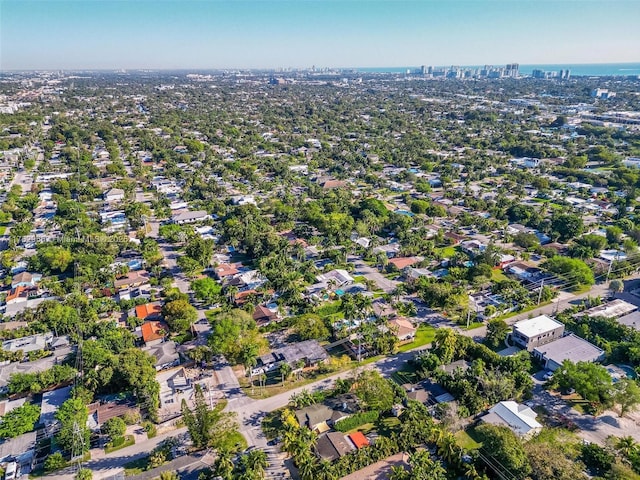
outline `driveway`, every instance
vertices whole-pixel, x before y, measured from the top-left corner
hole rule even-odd
[[[366,264],[363,260],[358,257],[350,256],[349,261],[354,264],[355,268],[353,274],[357,276],[362,276],[374,282],[380,290],[382,290],[386,293],[391,293],[400,282],[394,280],[390,280],[380,273],[377,269]]]

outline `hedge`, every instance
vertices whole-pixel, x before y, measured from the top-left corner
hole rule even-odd
[[[378,419],[379,415],[379,411],[369,411],[367,412],[361,412],[337,422],[334,426],[334,429],[341,432],[347,432],[363,425],[370,423],[374,423]]]

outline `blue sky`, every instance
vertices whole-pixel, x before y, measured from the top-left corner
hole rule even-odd
[[[246,68],[383,66],[504,64],[509,62],[550,64],[640,62],[640,0],[243,0],[0,0],[0,69],[163,68]]]

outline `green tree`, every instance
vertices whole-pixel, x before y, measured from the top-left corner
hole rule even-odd
[[[595,278],[593,272],[585,262],[580,259],[556,256],[549,259],[542,264],[542,267],[557,275],[566,279],[571,285],[578,286],[582,285],[587,286],[593,285],[595,282]]]
[[[78,470],[75,476],[75,480],[92,480],[93,476],[93,474],[91,470],[87,468],[80,468],[82,469]]]
[[[181,407],[183,418],[195,447],[198,448],[207,448],[205,447],[217,448],[224,444],[225,440],[231,435],[237,432],[237,425],[232,414],[224,412],[219,408],[210,409],[206,400],[201,386],[196,384],[194,392],[194,405],[193,410],[189,408],[184,398]]]
[[[573,458],[565,454],[564,449],[554,444],[550,444],[545,442],[532,441],[525,444],[525,449],[532,468],[530,476],[532,480],[587,480],[588,477],[584,474],[584,466]]]
[[[50,472],[61,469],[66,467],[67,463],[63,456],[61,452],[54,452],[46,458],[44,464],[44,468],[46,472]]]
[[[142,350],[132,348],[124,351],[119,357],[114,376],[116,380],[114,387],[119,388],[123,391],[132,391],[138,398],[138,402],[145,405],[149,415],[153,420],[159,407],[159,385],[156,379],[155,358]]]
[[[178,299],[166,303],[163,307],[163,316],[172,331],[177,332],[186,332],[198,319],[197,311],[186,299]]]
[[[635,380],[629,379],[623,379],[614,384],[613,395],[613,401],[619,408],[620,417],[623,417],[627,414],[637,409],[640,404],[640,387]]]
[[[126,431],[126,425],[123,419],[118,417],[113,417],[105,422],[102,428],[102,432],[109,436],[112,441],[119,439],[123,437]]]
[[[368,408],[383,412],[390,411],[395,402],[395,393],[388,380],[384,379],[376,370],[365,370],[356,377],[354,392]]]
[[[551,221],[551,228],[553,235],[557,237],[560,242],[565,242],[581,234],[585,228],[581,217],[578,215],[570,213],[559,213],[561,214],[554,215]]]
[[[324,340],[328,339],[330,334],[329,330],[320,316],[315,314],[305,314],[297,317],[295,321],[294,328],[301,340],[307,340],[311,339]]]
[[[208,339],[208,344],[214,354],[223,354],[231,363],[243,363],[243,357],[245,357],[247,352],[252,351],[258,354],[268,349],[268,344],[266,340],[257,329],[256,323],[248,313],[241,310],[231,310],[231,311],[218,314],[211,320],[212,328],[212,332]]]
[[[28,432],[33,431],[33,429],[40,416],[40,409],[37,405],[26,403],[21,406],[14,409],[4,415],[0,420],[0,438],[13,438]]]
[[[191,290],[193,290],[195,297],[200,300],[209,303],[213,303],[219,299],[222,288],[220,284],[208,277],[195,280],[191,283]]]
[[[525,479],[531,472],[531,467],[528,459],[521,442],[515,434],[507,427],[488,424],[483,424],[475,429],[482,442],[482,453],[489,456],[496,461],[498,470],[496,473],[504,475],[504,471],[509,472],[514,479],[521,480]],[[490,464],[488,468],[495,469],[494,464]]]
[[[606,369],[601,365],[589,362],[579,362],[575,364],[566,359],[559,368],[554,373],[552,384],[562,390],[568,390],[572,388],[586,400],[594,403],[602,407],[610,406],[612,402],[612,382],[611,377]]]
[[[81,399],[77,398],[70,398],[64,402],[55,414],[56,419],[60,422],[60,428],[56,438],[57,443],[64,450],[70,453],[81,454],[88,452],[89,448],[90,431],[86,425],[88,417],[88,409]]]
[[[453,359],[457,349],[457,334],[451,328],[438,328],[435,333],[432,350],[434,354],[438,356],[443,364],[449,364]]]
[[[205,268],[209,267],[213,253],[214,245],[213,241],[209,239],[203,239],[199,236],[191,239],[185,247],[185,254],[189,257],[197,261],[201,268]]]
[[[618,279],[615,279],[610,281],[609,285],[609,289],[612,295],[616,293],[621,293],[624,289],[624,285],[623,281]]]
[[[507,323],[503,320],[499,319],[493,319],[488,322],[487,329],[487,333],[485,341],[485,345],[492,349],[496,349],[504,345],[504,342],[507,336],[511,329]]]

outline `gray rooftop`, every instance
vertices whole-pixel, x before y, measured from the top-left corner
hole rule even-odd
[[[70,396],[72,386],[65,387],[44,393],[42,397],[40,420],[40,422],[46,426],[52,425],[56,422],[55,413]]]
[[[605,304],[597,306],[583,312],[585,316],[594,317],[616,318],[628,314],[637,310],[637,306],[620,299],[617,299]]]
[[[543,355],[546,359],[551,360],[559,365],[565,360],[569,360],[575,363],[582,361],[595,361],[601,358],[604,353],[604,351],[587,341],[573,334],[571,334],[544,345],[535,348],[533,351]]]
[[[636,311],[629,314],[623,316],[617,319],[618,323],[634,329],[640,331],[640,311]]]
[[[33,451],[36,445],[36,431],[20,435],[14,438],[6,440],[0,443],[0,461],[4,461],[8,457],[15,457],[19,460],[23,457],[29,457],[33,455]]]
[[[258,358],[263,365],[267,365],[284,361],[290,364],[293,364],[301,360],[306,360],[310,363],[315,363],[327,359],[328,355],[323,347],[315,340],[307,340],[282,347],[274,350],[270,353]]]

